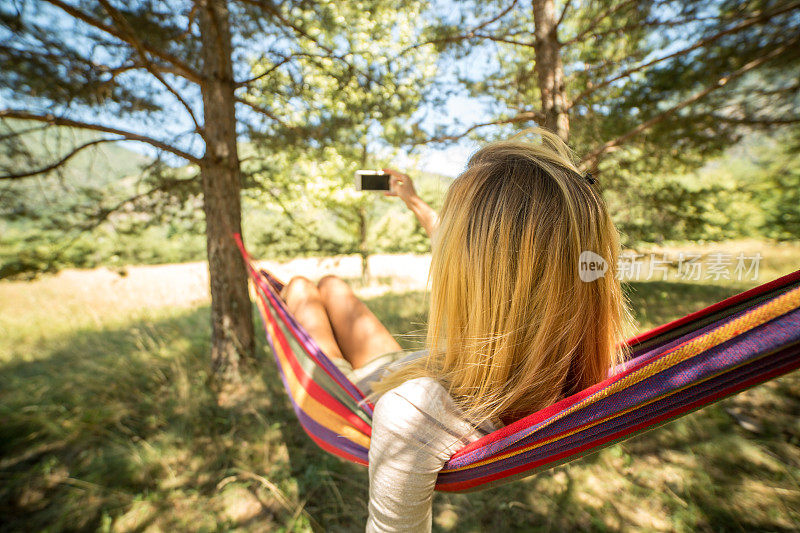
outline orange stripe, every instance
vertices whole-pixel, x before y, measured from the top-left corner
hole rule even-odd
[[[348,422],[352,426],[366,435],[371,436],[371,426],[345,405],[342,399],[327,390],[310,375],[304,365],[298,360],[296,352],[289,343],[286,336],[280,328],[280,323],[270,311],[269,318],[273,326],[281,334],[272,339],[280,343],[281,347],[287,355],[287,361],[291,366],[303,388],[319,402]],[[269,305],[270,310],[277,311],[269,302],[263,301],[264,305]],[[311,359],[312,367],[321,368]],[[291,329],[288,324],[284,323],[287,328]],[[340,386],[334,382],[335,388]],[[309,354],[303,350],[303,354]]]
[[[302,385],[288,361],[279,342],[273,344],[289,388],[289,392],[297,405],[313,419],[321,425],[337,434],[342,436],[365,448],[369,448],[370,438],[356,429],[347,421],[312,397]],[[266,320],[270,336],[277,339],[277,335],[282,333],[275,330],[270,320]],[[259,307],[263,306],[258,299]]]

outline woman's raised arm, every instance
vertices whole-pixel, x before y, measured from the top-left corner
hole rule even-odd
[[[382,170],[390,175],[390,190],[385,193],[386,196],[396,196],[402,199],[409,209],[413,212],[420,223],[430,237],[439,225],[439,219],[437,213],[425,202],[419,197],[414,187],[413,182],[410,177],[395,170],[391,169],[384,169]]]

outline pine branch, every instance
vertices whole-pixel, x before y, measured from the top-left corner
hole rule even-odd
[[[236,89],[247,86],[267,76],[279,68],[287,63],[292,59],[298,55],[293,53],[287,56],[286,56],[280,61],[276,63],[265,71],[260,74],[250,78],[246,80],[235,82]]]
[[[721,17],[690,17],[676,20],[653,20],[634,23],[597,32],[589,34],[585,37],[591,39],[598,39],[609,35],[629,32],[629,31],[645,27],[672,27],[679,26],[696,22],[702,22],[712,20],[721,20]],[[568,44],[574,44],[571,39]]]
[[[556,29],[560,26],[565,18],[565,17],[571,6],[572,2],[572,0],[566,0],[566,1],[559,17],[555,25]]]
[[[254,111],[267,117],[281,125],[283,127],[290,130],[295,131],[299,130],[299,127],[290,125],[284,121],[267,108],[253,102],[248,101],[241,97],[235,97],[235,102],[245,105]]]
[[[766,96],[783,95],[789,93],[797,93],[800,89],[800,83],[796,83],[789,86],[779,87],[772,89],[749,88],[742,96],[749,97],[753,95]]]
[[[567,109],[574,107],[579,102],[595,92],[615,82],[628,77],[635,73],[667,60],[684,55],[713,43],[724,37],[744,30],[754,25],[765,22],[774,17],[796,9],[800,7],[800,3],[795,3],[773,12],[753,17],[735,26],[719,32],[711,36],[701,40],[690,46],[662,57],[656,58],[648,62],[633,67],[588,88],[579,94],[568,104]]]
[[[106,33],[133,47],[139,46],[147,52],[173,66],[176,74],[186,79],[198,84],[201,80],[200,74],[181,59],[167,52],[160,50],[146,42],[130,36],[116,28],[107,24],[85,12],[61,0],[44,0],[85,23]]]
[[[245,2],[262,9],[268,12],[283,25],[291,29],[297,35],[309,41],[332,56],[336,56],[335,51],[329,47],[321,43],[300,26],[287,19],[271,1],[244,0]]]
[[[712,84],[693,96],[677,104],[661,113],[631,129],[618,137],[605,143],[585,156],[581,161],[581,168],[590,170],[596,167],[601,156],[616,149],[630,139],[664,120],[690,105],[701,100],[711,93],[724,87],[734,80],[785,52],[800,42],[800,37],[795,37],[783,45],[773,49],[762,57],[752,60],[728,75],[720,77]]]
[[[734,117],[717,114],[707,114],[707,116],[717,122],[721,122],[733,124],[759,126],[775,126],[790,125],[800,123],[800,116],[793,116],[780,118],[774,117]]]
[[[476,33],[485,28],[503,17],[511,11],[516,5],[519,0],[512,0],[511,4],[495,16],[485,21],[466,31],[456,35],[433,39],[412,45],[402,50],[398,55],[402,55],[412,50],[431,44],[441,44],[455,42],[475,38],[489,38],[486,34],[479,35]]]
[[[348,69],[360,75],[370,83],[379,84],[368,72],[358,68],[355,64],[348,61],[346,57],[348,54],[340,55],[333,49],[316,39],[299,25],[286,18],[280,11],[271,1],[259,0],[241,0],[246,3],[265,10],[284,26],[282,28],[284,34],[291,39],[298,36],[310,42],[319,49],[324,51],[327,55],[322,57],[334,59],[346,65]],[[285,28],[289,28],[291,32],[287,32]],[[312,54],[302,54],[305,55],[314,55]]]
[[[57,117],[51,114],[43,115],[37,114],[22,110],[6,109],[0,111],[0,119],[5,118],[11,118],[44,122],[52,125],[72,127],[76,128],[102,132],[120,136],[127,140],[142,142],[163,150],[195,164],[200,164],[201,160],[197,157],[156,139],[143,135],[119,129],[96,124],[73,120],[63,117]]]
[[[531,42],[520,41],[508,38],[507,36],[501,36],[486,34],[480,34],[476,33],[474,36],[475,38],[484,39],[495,42],[500,42],[520,46],[526,47],[535,48],[535,43]]]
[[[168,180],[142,193],[138,193],[119,202],[115,205],[107,208],[100,209],[90,223],[81,226],[76,228],[78,232],[75,236],[61,245],[49,259],[49,266],[59,259],[81,236],[85,232],[94,230],[109,218],[113,214],[117,212],[127,205],[135,202],[143,198],[148,197],[158,192],[162,192],[173,189],[195,180],[197,176],[185,179],[176,179]]]
[[[284,56],[279,62],[260,74],[249,79],[235,82],[235,88],[237,89],[248,86],[258,80],[267,76],[283,65],[288,64],[293,58],[308,58],[319,68],[323,68],[322,64],[317,60],[329,58],[332,56],[325,54],[317,54],[305,52],[293,52],[287,56]]]
[[[77,147],[57,161],[44,167],[32,170],[2,175],[0,175],[0,180],[12,180],[35,176],[49,172],[61,166],[74,156],[85,149],[102,143],[116,142],[122,139],[97,139],[83,144]]]
[[[560,44],[563,46],[567,46],[583,39],[605,18],[609,17],[632,4],[636,4],[639,0],[626,0],[614,6],[611,6],[596,16],[596,17],[586,24],[584,31],[570,39]]]
[[[176,188],[195,180],[197,176],[191,178],[177,179],[172,179],[166,180],[160,184],[142,193],[138,193],[119,202],[113,206],[105,208],[99,210],[96,216],[88,226],[81,227],[81,231],[89,231],[97,227],[110,216],[120,210],[124,207],[137,201],[150,196],[158,192],[165,192]]]
[[[529,121],[543,122],[544,118],[541,113],[530,111],[526,111],[509,118],[496,120],[472,125],[461,133],[437,137],[422,141],[411,142],[411,146],[416,146],[428,144],[455,141],[462,139],[472,132],[483,127],[515,123]]]
[[[200,125],[192,108],[186,101],[164,78],[152,64],[148,57],[144,46],[136,37],[135,32],[123,15],[117,10],[106,0],[97,0],[109,14],[118,26],[122,29],[122,33],[126,35],[133,47],[137,52],[143,62],[144,68],[153,76],[174,96],[187,112],[200,136],[204,138],[204,130]]]

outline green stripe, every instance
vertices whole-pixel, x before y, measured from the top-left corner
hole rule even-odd
[[[286,339],[291,351],[306,374],[318,385],[341,403],[350,411],[371,426],[371,419],[358,405],[356,401],[331,377],[327,373],[324,369],[320,368],[303,347],[295,338],[288,326],[282,321],[272,303],[265,295],[266,302],[275,316],[278,327]],[[259,287],[258,291],[264,293]],[[272,340],[277,343],[277,339]]]

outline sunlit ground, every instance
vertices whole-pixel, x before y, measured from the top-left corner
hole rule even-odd
[[[260,333],[259,363],[247,372],[245,393],[235,402],[220,408],[206,386],[208,363],[208,299],[204,264],[128,267],[123,274],[110,270],[68,271],[31,282],[0,282],[0,521],[10,530],[102,529],[115,531],[240,529],[257,531],[361,530],[366,516],[367,478],[365,469],[342,462],[316,448],[295,421]],[[800,375],[791,375],[746,392],[656,430],[554,470],[494,489],[467,495],[436,495],[434,529],[450,531],[563,530],[790,531],[800,526]],[[331,271],[350,279],[405,348],[419,346],[425,333],[425,256],[377,257],[372,264],[373,283],[360,282],[357,258],[298,260],[289,265],[269,265],[283,279],[296,272],[315,278]],[[625,285],[640,329],[648,329],[800,267],[800,246],[741,241],[700,248],[703,255],[718,250],[762,254],[758,281],[680,281],[672,270],[666,280],[634,281]]]

